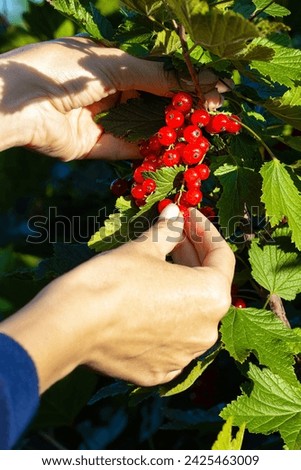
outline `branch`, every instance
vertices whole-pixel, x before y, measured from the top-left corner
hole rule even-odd
[[[283,303],[280,297],[276,294],[271,294],[271,295],[269,299],[269,304],[271,309],[276,316],[289,328],[291,328],[291,326],[287,318]]]
[[[186,34],[184,26],[180,24],[179,25],[173,20],[173,24],[178,35],[180,39],[184,59],[195,88],[196,93],[201,105],[204,105],[205,99],[203,92],[199,83],[199,78],[197,73],[191,61],[188,47],[186,39]]]
[[[266,6],[261,9],[255,10],[253,14],[250,15],[249,20],[249,21],[253,21],[257,16],[263,12],[270,6],[274,3],[274,0],[272,1],[270,1]]]

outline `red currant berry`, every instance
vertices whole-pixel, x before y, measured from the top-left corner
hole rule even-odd
[[[185,221],[186,220],[189,218],[189,209],[186,205],[180,204],[178,204],[179,209],[183,215]]]
[[[161,213],[165,207],[166,207],[170,204],[174,202],[170,199],[166,198],[167,199],[164,199],[160,201],[159,200],[158,207],[158,212]]]
[[[150,154],[146,156],[143,161],[143,165],[145,163],[150,163],[156,166],[158,163],[158,156],[154,154]]]
[[[202,109],[198,109],[193,112],[190,117],[191,123],[200,127],[206,126],[209,123],[210,119],[210,115],[206,110]]]
[[[210,175],[210,171],[209,167],[205,164],[201,163],[195,167],[195,171],[196,171],[198,175],[201,180],[204,180],[208,179],[209,175]]]
[[[170,111],[174,109],[173,105],[171,104],[170,104],[166,106],[165,111],[165,115],[170,112]]]
[[[216,212],[215,212],[214,208],[213,208],[209,206],[205,206],[201,208],[201,212],[210,220],[214,218],[216,216]]]
[[[135,203],[138,207],[144,206],[146,203],[145,199],[137,199],[136,198]]]
[[[143,181],[142,186],[144,190],[146,195],[148,195],[155,191],[156,187],[156,183],[153,179],[149,178],[147,178],[147,179]]]
[[[226,132],[230,133],[231,134],[237,134],[241,131],[242,127],[242,125],[238,122],[236,121],[240,121],[240,119],[239,117],[235,115],[230,115],[229,118],[228,122],[226,126]],[[233,119],[234,117],[235,121]]]
[[[203,149],[204,153],[207,153],[210,147],[210,143],[208,139],[206,137],[202,136],[195,142],[199,145],[198,146]]]
[[[164,146],[168,146],[172,144],[176,141],[177,135],[176,131],[172,128],[168,126],[163,126],[165,127],[160,128],[158,132],[158,139],[160,143]]]
[[[133,176],[135,182],[139,184],[142,184],[144,180],[143,172],[150,171],[155,171],[158,165],[153,163],[146,161],[139,166],[135,169]]]
[[[182,158],[184,149],[186,148],[186,144],[183,142],[177,142],[174,147],[174,150],[177,150],[179,152],[180,158]]]
[[[222,113],[219,113],[219,114],[212,116],[209,122],[205,127],[206,131],[211,134],[214,134],[219,133],[226,130],[227,125],[229,121],[229,120],[228,116]]]
[[[184,173],[183,178],[184,176],[184,181],[189,184],[195,181],[199,178],[199,175],[196,169],[194,168],[188,168]]]
[[[172,101],[172,106],[177,110],[181,112],[185,115],[186,113],[190,112],[191,109],[193,104],[193,100],[191,95],[185,92],[178,92],[173,96]]]
[[[179,111],[175,109],[171,109],[170,111],[166,113],[165,120],[167,126],[174,128],[178,128],[182,126],[184,123],[184,119],[185,121],[184,115]]]
[[[204,150],[196,143],[191,143],[187,145],[183,151],[182,159],[185,164],[192,165],[200,162],[203,158],[205,154]]]
[[[187,190],[188,189],[197,189],[199,190],[201,186],[202,182],[201,178],[198,177],[198,178],[192,181],[186,183]]]
[[[149,147],[149,143],[148,140],[143,140],[145,141],[140,142],[139,147],[140,154],[143,158],[151,152]]]
[[[184,207],[189,207],[190,205],[186,200],[186,192],[180,191],[182,192],[177,193],[174,198],[175,203],[179,205],[186,206]]]
[[[180,161],[180,156],[179,151],[175,149],[165,151],[162,157],[162,161],[165,166],[171,167],[178,164]]]
[[[234,298],[232,302],[232,305],[237,308],[246,308],[246,306],[247,306],[245,301],[241,298]]]
[[[127,192],[128,188],[128,183],[126,180],[119,178],[117,178],[111,183],[110,188],[111,192],[116,196],[118,197],[123,195]]]
[[[185,199],[191,206],[195,206],[201,202],[202,198],[202,193],[200,190],[196,189],[189,189],[185,194]]]
[[[146,194],[144,189],[142,185],[141,184],[137,184],[137,185],[132,186],[131,193],[135,200],[136,199],[142,199],[144,198]]]
[[[188,143],[193,143],[197,141],[202,135],[202,132],[200,128],[196,125],[190,125],[186,127],[183,132],[183,135],[185,139]]]
[[[157,135],[155,135],[149,138],[149,145],[148,143],[149,149],[150,151],[156,153],[154,154],[158,154],[161,151],[162,147],[162,146],[159,140]]]

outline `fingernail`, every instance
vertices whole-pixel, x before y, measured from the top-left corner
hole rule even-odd
[[[164,208],[159,217],[159,219],[169,220],[172,219],[176,219],[178,218],[180,213],[179,208],[176,204],[170,204]]]

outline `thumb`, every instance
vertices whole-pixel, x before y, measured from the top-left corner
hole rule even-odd
[[[183,234],[184,218],[176,204],[169,204],[162,212],[157,223],[141,236],[142,241],[146,242],[147,250],[155,255],[159,255],[163,260],[183,239]]]

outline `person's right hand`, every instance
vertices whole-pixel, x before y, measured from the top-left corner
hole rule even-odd
[[[29,353],[36,364],[42,391],[74,369],[78,364],[85,364],[103,373],[143,386],[151,386],[169,381],[178,375],[189,362],[203,353],[216,342],[218,335],[218,324],[230,306],[230,292],[234,269],[234,255],[214,226],[196,209],[190,210],[190,220],[185,223],[185,236],[183,237],[183,219],[176,205],[170,205],[161,213],[164,218],[135,240],[105,254],[98,255],[54,281],[17,314],[2,323],[0,330],[16,339]],[[166,261],[166,255],[171,252],[176,265]]]

